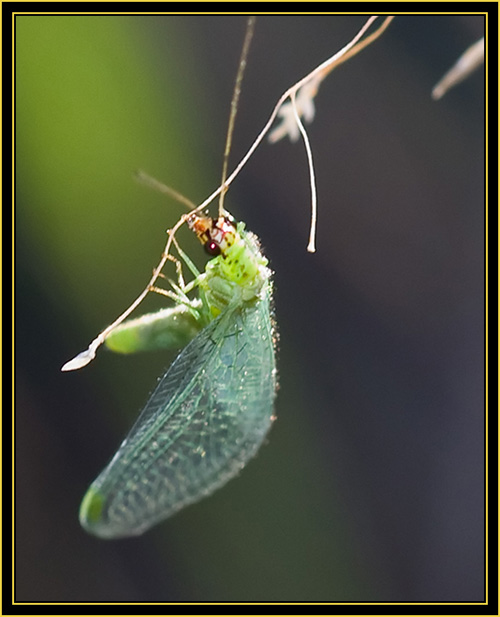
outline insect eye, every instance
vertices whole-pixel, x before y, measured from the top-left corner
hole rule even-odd
[[[221,250],[219,245],[214,241],[212,240],[208,240],[205,244],[204,246],[207,253],[212,256],[216,256],[220,254]]]

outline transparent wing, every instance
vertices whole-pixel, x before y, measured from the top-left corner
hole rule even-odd
[[[112,538],[137,535],[186,506],[213,492],[238,473],[259,448],[271,425],[276,386],[273,327],[270,314],[270,290],[267,295],[252,307],[229,309],[201,331],[181,353],[159,383],[129,434],[110,463],[91,486],[83,501],[80,516],[82,524],[88,531],[102,537]]]

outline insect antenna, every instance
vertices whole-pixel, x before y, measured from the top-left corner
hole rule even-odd
[[[224,210],[223,206],[225,194],[229,188],[225,184],[227,175],[229,156],[231,148],[232,140],[242,83],[245,70],[251,42],[253,37],[255,27],[256,17],[251,15],[247,21],[247,26],[234,87],[230,110],[223,161],[221,184],[222,189],[219,196],[219,217],[224,218]]]
[[[161,182],[148,174],[142,170],[137,170],[134,175],[135,179],[142,184],[167,195],[186,206],[191,211],[197,208],[196,204],[176,190]]]

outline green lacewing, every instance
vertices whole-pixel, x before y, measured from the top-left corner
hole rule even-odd
[[[157,330],[168,329],[174,318],[189,319],[190,326],[183,335],[189,336],[199,330],[160,380],[141,414],[109,464],[88,489],[80,508],[80,522],[87,531],[102,538],[116,538],[137,535],[186,506],[210,494],[240,472],[260,447],[273,422],[273,405],[276,392],[275,329],[271,315],[272,289],[271,273],[255,236],[229,217],[214,219],[194,214],[187,222],[213,257],[194,281],[200,297],[189,304],[179,304],[168,313],[159,314],[157,324],[153,313],[142,325],[146,331],[151,323]],[[120,341],[124,351],[137,350],[136,340],[130,345]],[[162,346],[153,335],[154,345]]]

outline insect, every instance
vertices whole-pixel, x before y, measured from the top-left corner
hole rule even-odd
[[[255,236],[228,218],[216,219],[194,215],[188,222],[210,253],[218,253],[195,280],[200,292],[199,321],[208,323],[183,350],[160,381],[132,429],[109,464],[89,488],[80,509],[80,520],[85,529],[100,537],[113,538],[140,534],[156,523],[217,489],[238,473],[259,448],[273,422],[273,404],[276,392],[275,335],[271,314],[272,275]]]
[[[274,141],[297,126],[305,142],[310,170],[313,213],[308,250],[313,252],[316,220],[314,177],[309,141],[300,119],[305,110],[314,111],[312,100],[322,79],[339,63],[374,40],[374,35],[357,43],[376,17],[371,17],[350,43],[285,92],[279,100],[265,126],[232,174],[226,177],[228,158],[242,78],[254,25],[254,18],[249,18],[234,91],[226,143],[221,185],[198,207],[168,187],[142,173],[140,179],[187,204],[192,209],[170,230],[166,247],[148,285],[128,309],[92,341],[89,348],[64,365],[63,371],[81,368],[93,359],[99,346],[104,342],[114,351],[129,353],[141,350],[180,346],[184,348],[159,382],[136,422],[110,462],[88,489],[80,507],[80,522],[87,531],[102,538],[117,538],[138,535],[188,505],[208,496],[237,474],[255,454],[264,440],[274,420],[273,408],[277,386],[275,350],[277,336],[272,314],[272,274],[255,235],[246,230],[244,223],[235,221],[222,205],[226,190],[268,131],[282,107],[283,127],[274,132]],[[176,242],[175,233],[185,223],[194,232],[211,258],[201,274]],[[135,319],[124,321],[151,290],[175,300],[173,307]],[[155,285],[168,261],[175,263],[177,280],[168,291]],[[204,207],[220,195],[218,216],[213,218],[204,213]],[[195,278],[186,285],[182,272],[182,261]],[[386,18],[376,37],[384,30],[392,18]],[[174,246],[180,259],[171,254]],[[290,97],[289,107],[282,105]]]

